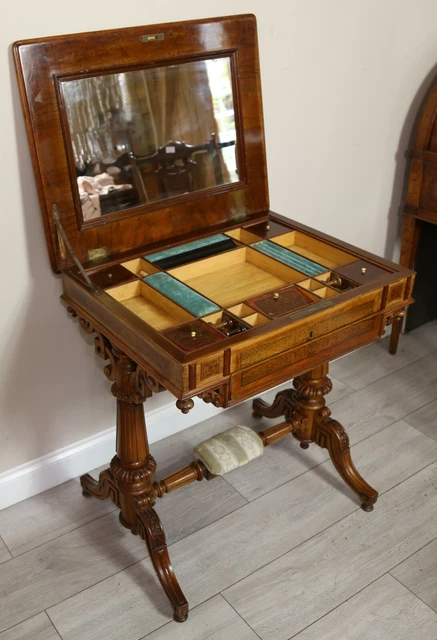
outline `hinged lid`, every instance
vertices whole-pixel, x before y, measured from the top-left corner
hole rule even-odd
[[[268,210],[268,195],[255,16],[244,15],[230,17],[62,36],[19,42],[14,45],[14,55],[52,268],[58,272],[74,263],[52,216],[53,204],[57,207],[61,224],[77,258],[84,265],[104,248],[109,257],[174,242],[253,218]]]

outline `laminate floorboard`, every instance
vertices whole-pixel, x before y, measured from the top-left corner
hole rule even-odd
[[[362,476],[381,493],[373,513],[361,512],[356,495],[341,481],[325,451],[314,445],[304,452],[291,436],[267,448],[263,456],[244,467],[211,482],[195,483],[158,501],[157,508],[166,529],[174,569],[191,606],[190,618],[182,626],[171,621],[171,608],[160,587],[143,542],[121,527],[111,503],[83,499],[76,479],[0,512],[0,640],[225,640],[290,640],[437,640],[435,621],[437,614],[437,320],[401,338],[397,357],[387,354],[387,339],[333,363],[334,390],[327,398],[333,417],[345,425],[351,439],[353,459]],[[260,430],[276,422],[266,419],[254,420],[248,402],[225,411],[204,422],[152,445],[152,453],[158,460],[158,479],[191,462],[193,445],[238,423]],[[262,396],[271,403],[278,389]]]
[[[27,526],[23,527],[23,503],[18,503],[0,511],[0,533],[14,557],[41,545],[116,509],[109,501],[96,501],[84,499],[82,493],[78,479],[74,479],[32,497],[25,501],[26,505],[26,518]]]
[[[147,635],[141,640],[259,640],[258,637],[221,596],[217,596],[193,609],[187,622],[182,625],[173,621],[158,630]]]
[[[382,576],[400,562],[437,537],[437,464],[434,463],[397,486],[380,498],[378,508],[370,515],[359,510],[222,593],[228,601],[263,640],[287,640]]]
[[[437,612],[437,539],[431,542],[392,570],[391,574],[424,602],[435,611]]]
[[[366,437],[386,426],[410,414],[431,401],[437,398],[437,351],[420,359],[408,366],[387,376],[382,379],[363,388],[347,397],[330,404],[328,395],[328,403],[332,412],[332,417],[344,425],[353,442],[356,434],[360,434],[360,438]]]
[[[358,390],[373,383],[390,374],[409,365],[432,352],[437,350],[437,321],[433,321],[411,332],[405,334],[400,337],[397,355],[395,357],[388,352],[389,337],[383,339],[332,363],[330,369],[332,374],[337,378],[345,382],[354,389]]]
[[[330,532],[332,525],[357,511],[372,522],[379,505],[372,514],[366,514],[359,509],[355,496],[337,477],[330,459],[318,467],[300,476],[170,547],[172,563],[182,587],[192,607],[196,606],[285,554],[325,529]],[[160,626],[171,617],[170,609],[158,586],[150,561],[148,559],[49,609],[49,614],[64,640],[116,640],[123,633],[123,640],[137,640]],[[359,470],[384,493],[437,459],[437,443],[407,424],[399,422],[353,447],[353,455]],[[399,465],[397,453],[403,456]],[[393,446],[397,450],[390,453]]]
[[[412,425],[433,439],[437,440],[437,400],[433,400],[416,411],[405,417],[405,421]]]
[[[0,640],[61,640],[59,635],[46,614],[47,613],[42,613],[19,624],[0,634]]]
[[[333,611],[294,637],[294,640],[337,640],[341,639],[354,640],[435,640],[437,636],[437,615],[398,582],[389,575],[385,575],[367,587]]]
[[[0,607],[0,631],[18,622],[45,609],[147,557],[146,544],[119,525],[117,510],[41,546],[4,563],[0,575],[0,590],[2,607]],[[190,487],[184,496],[179,496],[178,504],[170,498],[157,507],[165,525],[169,543],[187,535],[243,505],[247,502],[222,478],[199,486],[195,498]]]
[[[0,537],[0,564],[12,558],[12,556],[8,550],[8,549],[2,539]]]

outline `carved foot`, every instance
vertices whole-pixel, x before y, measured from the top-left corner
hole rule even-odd
[[[316,426],[314,436],[314,441],[323,448],[327,448],[333,463],[339,474],[352,490],[360,496],[361,504],[361,508],[366,511],[372,511],[374,503],[377,501],[378,495],[377,491],[370,486],[362,477],[357,470],[350,455],[349,440],[348,436],[343,426],[335,420],[329,419],[322,419]]]
[[[100,473],[98,482],[88,474],[85,475],[80,478],[80,482],[82,489],[83,496],[88,498],[93,497],[103,500],[109,497],[116,506],[120,507],[119,495],[119,491],[111,471],[108,469]]]
[[[286,389],[277,394],[272,404],[270,405],[261,399],[258,398],[254,400],[252,405],[253,415],[256,418],[264,417],[271,418],[275,418],[283,416],[287,419],[291,419],[291,418],[298,408],[298,402],[297,404],[298,395],[296,391],[291,389]]]
[[[180,587],[172,567],[167,547],[165,533],[160,519],[155,510],[151,506],[137,511],[138,518],[137,527],[137,534],[146,542],[153,565],[163,588],[173,607],[174,613],[174,620],[178,622],[184,622],[188,616],[188,603]]]

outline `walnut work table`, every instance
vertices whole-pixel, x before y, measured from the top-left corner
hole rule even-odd
[[[348,436],[343,426],[332,418],[324,400],[332,386],[328,376],[328,362],[376,340],[411,302],[414,273],[269,210],[256,23],[253,15],[212,19],[54,37],[15,43],[14,55],[52,270],[62,275],[63,302],[85,332],[95,335],[95,352],[107,363],[104,368],[117,403],[117,452],[97,481],[85,474],[81,479],[84,496],[111,500],[120,510],[120,523],[144,540],[159,579],[179,622],[187,618],[189,608],[171,565],[164,530],[154,507],[157,499],[196,480],[211,480],[216,476],[199,456],[188,466],[166,478],[155,480],[156,463],[149,451],[143,404],[153,393],[169,390],[183,414],[193,408],[195,396],[217,407],[229,407],[292,379],[294,387],[279,393],[271,406],[255,399],[253,413],[280,421],[259,433],[260,449],[291,433],[305,450],[312,443],[327,449],[338,473],[357,495],[364,510],[371,511],[378,494],[361,476],[351,460]],[[133,196],[114,200],[121,208],[105,214],[103,189],[132,190]],[[163,113],[172,129],[159,131]],[[131,158],[147,158],[147,162],[129,165]]]

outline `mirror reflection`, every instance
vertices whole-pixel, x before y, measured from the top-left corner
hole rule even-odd
[[[65,81],[61,84],[76,171],[77,183],[84,221],[144,204],[151,203],[183,194],[238,181],[238,171],[236,157],[236,131],[232,90],[230,57],[226,57]]]

